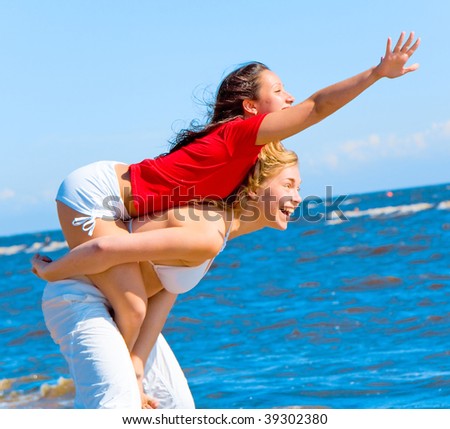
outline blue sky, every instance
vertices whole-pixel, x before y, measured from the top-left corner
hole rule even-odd
[[[287,89],[300,101],[319,89],[375,65],[383,54],[387,37],[397,38],[401,31],[415,31],[422,39],[422,45],[411,60],[422,65],[419,70],[400,79],[379,81],[359,98],[325,121],[286,141],[285,145],[297,151],[301,159],[302,195],[324,195],[326,185],[332,185],[334,194],[356,193],[450,182],[450,85],[449,81],[450,59],[446,29],[450,18],[450,4],[440,1],[390,1],[364,2],[353,0],[310,2],[298,0],[263,0],[115,1],[1,0],[0,29],[0,99],[2,168],[0,172],[0,236],[58,228],[54,196],[61,180],[73,169],[96,160],[109,159],[132,163],[164,152],[174,131],[189,124],[191,119],[203,117],[204,109],[195,99],[214,91],[221,78],[238,64],[252,60],[263,61],[282,78]]]

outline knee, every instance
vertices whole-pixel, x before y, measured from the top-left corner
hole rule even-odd
[[[128,302],[127,308],[121,313],[126,315],[126,322],[130,327],[139,328],[142,324],[146,316],[147,308],[147,303],[140,300],[135,300],[137,301]]]
[[[146,316],[146,312],[147,308],[145,304],[141,306],[135,307],[131,315],[133,321],[136,325],[140,327],[143,323]]]

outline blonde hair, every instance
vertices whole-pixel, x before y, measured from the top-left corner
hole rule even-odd
[[[286,149],[281,142],[272,142],[263,146],[258,156],[258,160],[253,168],[249,173],[246,179],[239,188],[236,194],[236,200],[241,201],[247,199],[251,192],[256,192],[263,184],[265,182],[278,174],[285,168],[297,165],[298,161],[298,158],[295,152]]]

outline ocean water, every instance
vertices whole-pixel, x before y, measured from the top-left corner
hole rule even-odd
[[[286,232],[266,230],[231,241],[200,285],[179,299],[169,318],[164,332],[186,374],[198,408],[264,408],[289,407],[366,408],[450,408],[450,184],[351,196],[339,207],[349,221],[342,221],[336,217],[315,222],[307,221],[299,214]],[[29,260],[36,250],[55,258],[68,251],[59,230],[0,238],[0,408],[69,408],[73,406],[73,388],[65,362],[49,336],[41,314],[40,301],[44,283],[31,274]]]

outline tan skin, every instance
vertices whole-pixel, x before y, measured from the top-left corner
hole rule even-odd
[[[415,40],[412,32],[406,40],[403,32],[393,49],[391,39],[387,42],[385,55],[379,65],[355,76],[321,90],[297,105],[293,105],[294,99],[284,88],[282,83],[276,74],[268,70],[261,73],[259,94],[256,100],[244,100],[243,105],[243,119],[259,114],[268,113],[262,122],[258,132],[256,144],[261,145],[274,141],[284,140],[319,122],[348,103],[381,78],[395,78],[418,69],[418,63],[406,68],[405,64],[419,46],[420,40]],[[130,351],[132,351],[147,313],[147,299],[162,288],[157,276],[147,267],[146,275],[151,281],[144,282],[140,265],[134,261],[125,264],[114,266],[103,272],[89,275],[90,279],[104,294],[111,304],[116,314],[116,322]],[[119,237],[128,234],[126,225],[120,220],[114,222],[98,219],[92,237],[88,236],[81,228],[72,226],[73,219],[84,215],[58,202],[57,207],[59,219],[63,233],[71,249],[83,243],[102,236],[115,235]],[[123,200],[131,217],[137,217],[129,192],[131,188],[128,165],[116,165],[116,171]]]

